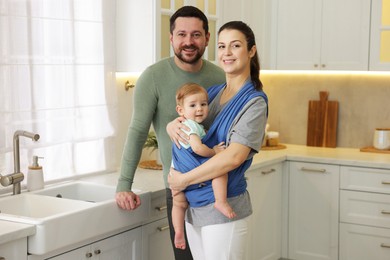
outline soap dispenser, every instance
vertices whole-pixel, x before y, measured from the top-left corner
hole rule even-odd
[[[27,180],[27,187],[28,191],[32,191],[42,189],[44,186],[44,182],[43,171],[42,167],[38,163],[38,159],[40,159],[44,157],[33,156],[33,161],[32,165],[28,167]]]

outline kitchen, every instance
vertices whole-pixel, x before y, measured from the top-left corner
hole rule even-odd
[[[272,53],[272,48],[261,47],[265,62],[265,70],[262,74],[265,90],[270,98],[270,116],[269,121],[271,129],[280,133],[280,141],[283,143],[306,146],[307,110],[308,100],[318,100],[319,91],[325,90],[330,92],[329,100],[338,100],[340,105],[337,141],[337,147],[350,148],[359,148],[372,145],[373,132],[376,127],[388,127],[387,121],[389,117],[389,112],[386,108],[390,78],[388,73],[375,71],[342,71],[338,72],[330,71],[295,71],[267,70],[272,68],[272,58],[266,57]],[[130,79],[132,84],[136,79],[120,74],[117,78],[116,85],[118,93],[118,103],[120,118],[116,138],[116,146],[117,162],[119,161],[125,134],[132,113],[127,104],[131,102],[131,91],[126,91],[124,87],[126,81]],[[235,1],[224,1],[224,11],[222,15],[223,19],[240,19],[247,20],[251,24],[250,18],[255,19],[248,12],[253,11],[259,18],[259,10],[263,10],[261,5],[267,6],[268,1],[242,1],[241,6],[235,6],[234,11],[227,6]],[[12,173],[13,161],[8,158],[6,170],[0,172]],[[379,157],[386,161],[386,157],[382,155],[369,155],[371,161]],[[267,37],[261,38],[262,46],[275,46],[266,42]],[[264,32],[264,28],[260,27],[256,30],[266,36],[269,32]],[[28,158],[24,158],[25,163],[23,169],[27,170]],[[5,137],[9,140],[13,135],[8,133]],[[46,172],[57,170],[45,167]],[[26,143],[30,148],[35,145]],[[150,153],[145,152],[146,159]],[[366,65],[368,69],[368,55]],[[71,179],[72,175],[65,178]],[[42,164],[46,163],[45,158]],[[384,168],[389,167],[379,165]],[[68,165],[60,165],[66,167]]]

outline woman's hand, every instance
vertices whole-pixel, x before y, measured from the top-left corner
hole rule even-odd
[[[173,196],[179,192],[185,189],[188,185],[185,181],[185,174],[183,174],[177,171],[173,168],[171,168],[169,173],[168,176],[168,182],[172,191]]]
[[[172,141],[176,144],[176,145],[180,150],[180,146],[179,141],[185,144],[188,144],[189,136],[181,129],[188,131],[190,130],[187,126],[182,123],[186,119],[183,117],[179,117],[167,124],[166,129],[167,133]]]

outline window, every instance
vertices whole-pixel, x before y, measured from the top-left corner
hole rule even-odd
[[[45,181],[50,180],[69,178],[73,176],[97,172],[111,171],[116,169],[115,154],[115,141],[117,106],[115,84],[115,1],[107,0],[1,0],[0,6],[0,173],[4,175],[13,173],[13,133],[17,130],[24,130],[37,133],[42,137],[35,143],[24,137],[20,138],[21,171],[25,174],[34,154],[44,158],[40,163],[44,168]]]

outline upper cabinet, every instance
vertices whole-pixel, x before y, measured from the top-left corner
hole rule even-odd
[[[372,0],[371,28],[370,58],[370,70],[375,70],[379,71],[384,70],[390,70],[390,0]]]
[[[117,0],[117,63],[117,72],[141,72],[148,66],[163,58],[168,57],[173,55],[170,45],[170,39],[169,20],[171,15],[178,9],[183,6],[188,5],[196,6],[204,12],[208,18],[209,22],[210,39],[208,47],[203,57],[212,61],[216,61],[216,37],[217,29],[220,26],[219,21],[222,0],[124,0]]]
[[[370,15],[370,0],[278,0],[277,6],[276,51],[275,55],[276,65],[276,69],[283,69],[294,70],[298,69],[307,70],[368,70]]]

